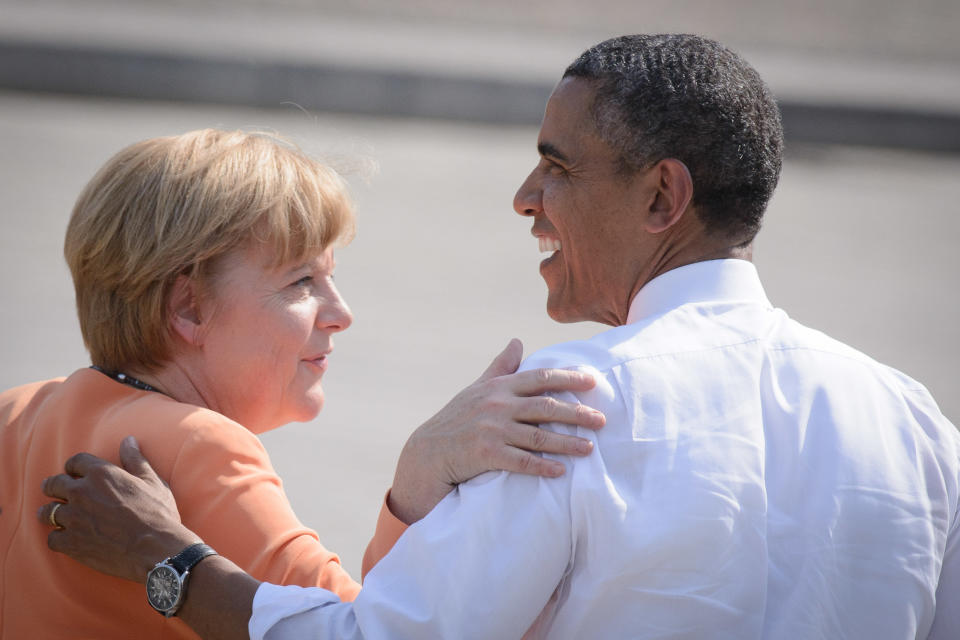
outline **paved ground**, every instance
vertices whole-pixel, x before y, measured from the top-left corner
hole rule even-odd
[[[386,26],[399,31],[412,26],[469,38],[471,33],[503,34],[522,47],[522,40],[560,37],[590,39],[622,33],[684,32],[702,33],[739,47],[757,50],[784,50],[798,53],[819,52],[835,56],[935,62],[960,61],[960,43],[956,36],[960,18],[960,4],[952,0],[814,0],[793,3],[756,0],[598,0],[482,0],[350,0],[63,0],[1,0],[0,7],[14,20],[19,12],[46,12],[50,20],[57,21],[50,9],[69,17],[85,11],[90,23],[113,24],[118,14],[138,12],[151,39],[184,37],[184,33],[169,33],[165,22],[150,22],[158,16],[175,14],[200,19],[213,14],[232,23],[250,18],[282,21],[288,15],[310,29],[348,21],[367,27],[356,34]],[[91,28],[75,19],[71,28],[74,33]],[[299,43],[283,42],[271,46],[298,47]],[[190,34],[189,25],[177,30]],[[380,47],[395,42],[389,38]]]
[[[761,0],[594,0],[586,3],[581,0],[485,0],[481,2],[474,0],[355,0],[347,4],[336,0],[240,0],[246,7],[298,10],[308,15],[348,15],[359,19],[444,24],[452,27],[489,28],[596,35],[635,32],[690,32],[706,34],[739,47],[829,52],[835,55],[879,56],[891,59],[960,60],[960,44],[956,36],[960,18],[960,4],[952,0],[809,0],[802,2],[765,2]],[[224,6],[223,0],[199,0],[204,6]],[[140,0],[143,5],[157,0]]]
[[[325,383],[330,401],[320,418],[312,423],[288,426],[264,437],[298,512],[356,573],[397,454],[407,434],[478,374],[511,336],[521,337],[530,349],[596,332],[597,325],[556,325],[544,313],[545,290],[536,269],[540,259],[527,222],[511,212],[512,192],[535,161],[535,128],[474,125],[305,113],[292,107],[269,110],[0,93],[0,387],[68,373],[87,363],[76,326],[70,282],[61,255],[62,235],[73,199],[98,166],[117,149],[134,140],[207,126],[272,128],[288,134],[310,150],[338,158],[340,165],[364,166],[363,158],[376,158],[381,170],[366,184],[356,174],[353,180],[360,208],[360,233],[353,245],[339,253],[338,283],[356,313],[355,325],[339,339]],[[960,262],[955,239],[960,236],[960,157],[821,146],[793,149],[757,247],[757,261],[772,301],[797,317],[924,381],[953,422],[960,422],[957,365],[960,360],[960,304],[955,294]]]
[[[743,53],[771,85],[781,104],[789,139],[960,152],[960,4],[952,0],[819,0],[801,3],[769,3],[758,0],[685,0],[681,2],[614,0],[447,1],[432,0],[335,2],[331,0],[198,0],[191,2],[148,0],[0,0],[0,88],[278,107],[288,102],[328,111],[529,124],[539,123],[543,102],[562,69],[588,45],[621,32],[693,31],[720,39]]]

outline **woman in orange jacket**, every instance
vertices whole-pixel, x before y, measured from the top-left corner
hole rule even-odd
[[[206,130],[133,144],[110,159],[80,194],[66,232],[65,255],[74,280],[81,330],[93,364],[64,378],[29,384],[0,394],[0,638],[193,638],[193,633],[175,618],[157,615],[147,604],[141,587],[94,571],[46,548],[47,529],[33,515],[46,500],[40,490],[41,479],[58,471],[63,460],[81,449],[115,461],[120,440],[132,434],[176,495],[184,524],[260,581],[324,587],[351,601],[361,588],[293,512],[257,434],[289,422],[312,420],[323,406],[322,378],[331,360],[334,334],[350,326],[352,315],[333,283],[334,247],[348,242],[353,232],[353,209],[340,176],[293,146],[264,134]],[[585,390],[593,381],[572,371],[551,371],[545,383],[535,372],[515,374],[519,347],[512,343],[484,375],[414,433],[405,447],[364,565],[370,566],[390,548],[406,524],[424,514],[456,483],[494,467],[557,476],[563,469],[527,450],[582,454],[577,439],[544,432],[542,438],[529,423],[557,421],[596,427],[603,417],[563,403],[549,408],[529,397],[547,390]],[[49,514],[51,526],[69,515],[68,503]]]

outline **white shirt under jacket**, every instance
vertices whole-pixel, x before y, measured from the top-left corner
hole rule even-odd
[[[751,262],[719,259],[675,269],[647,283],[631,305],[627,324],[584,341],[557,345],[530,356],[523,367],[565,367],[594,372],[599,385],[578,399],[605,412],[608,424],[598,432],[553,425],[548,428],[593,439],[596,450],[583,459],[563,459],[568,471],[560,480],[490,472],[464,484],[403,535],[390,553],[369,573],[357,601],[346,605],[326,590],[262,585],[257,592],[249,628],[253,639],[355,638],[464,639],[519,638],[538,619],[529,636],[555,638],[887,639],[960,638],[960,537],[957,523],[960,437],[924,388],[915,381],[818,332],[803,327],[769,304]]]

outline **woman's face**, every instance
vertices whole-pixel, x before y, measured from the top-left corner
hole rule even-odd
[[[265,247],[259,246],[227,257],[212,282],[210,296],[200,307],[201,314],[208,318],[200,346],[200,356],[205,374],[208,406],[239,422],[256,434],[292,421],[306,421],[315,417],[322,407],[324,399],[321,379],[328,366],[328,357],[333,348],[333,334],[347,328],[352,323],[352,314],[334,285],[333,274],[335,263],[332,250],[328,249],[302,263],[270,268]]]

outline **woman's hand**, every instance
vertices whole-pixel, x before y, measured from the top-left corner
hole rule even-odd
[[[56,526],[48,536],[48,546],[104,573],[143,583],[149,570],[158,562],[200,539],[182,525],[173,495],[142,455],[134,439],[128,436],[122,443],[120,449],[121,468],[88,453],[78,453],[66,461],[64,474],[48,477],[43,484],[44,494],[57,500],[41,507],[37,515],[41,522]]]
[[[412,434],[402,451],[389,497],[389,508],[397,518],[409,524],[421,519],[457,484],[489,470],[504,470],[548,477],[561,476],[565,470],[562,463],[540,457],[532,451],[565,455],[586,455],[592,451],[592,442],[581,438],[556,433],[534,426],[540,423],[559,422],[595,429],[602,427],[605,421],[603,414],[583,405],[563,402],[539,394],[551,391],[585,391],[595,386],[595,380],[587,374],[561,369],[540,369],[516,373],[522,357],[522,343],[514,338],[479,379],[461,392],[434,416]]]

